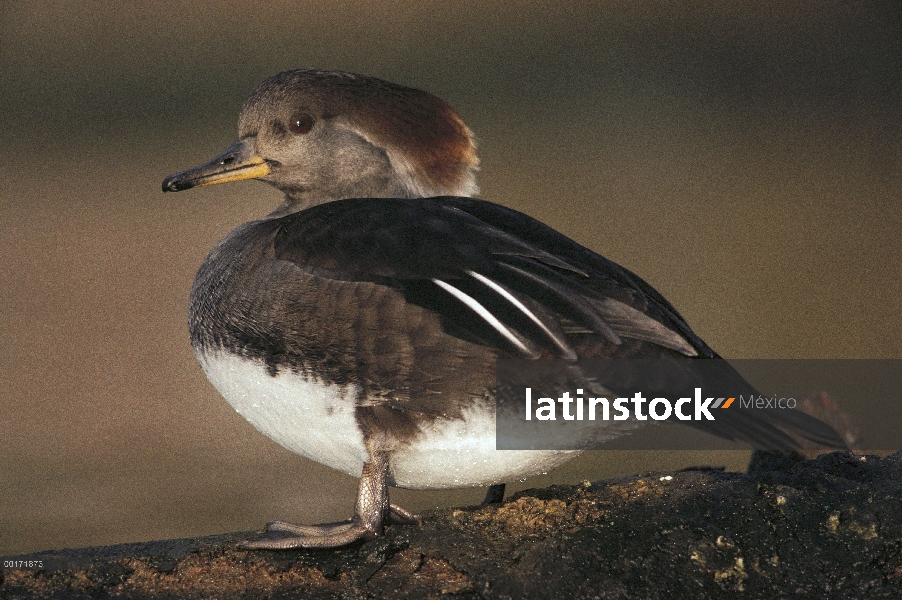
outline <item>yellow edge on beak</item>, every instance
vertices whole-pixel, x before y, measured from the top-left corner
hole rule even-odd
[[[195,187],[225,183],[238,181],[262,177],[268,175],[271,171],[269,164],[262,158],[258,156],[254,156],[242,164],[236,165],[228,170],[203,177],[196,182]]]
[[[255,138],[249,137],[235,143],[225,151],[211,161],[197,167],[171,175],[162,182],[162,190],[166,192],[172,192],[184,190],[196,187],[265,177],[271,173],[271,165],[254,151]]]

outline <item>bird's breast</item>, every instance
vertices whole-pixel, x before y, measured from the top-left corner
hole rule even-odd
[[[222,351],[217,352],[197,351],[199,362],[210,381],[235,410],[261,432],[284,447],[307,458],[354,476],[360,476],[364,462],[369,458],[364,444],[363,435],[355,419],[356,400],[357,394],[355,388],[323,383],[302,375],[283,371],[273,376],[263,362]]]
[[[232,406],[257,429],[282,446],[309,459],[356,477],[361,475],[364,462],[369,458],[364,442],[363,432],[357,419],[357,409],[363,402],[356,387],[323,383],[300,373],[281,371],[273,375],[263,362],[228,353],[198,351],[198,358],[210,381]],[[384,431],[389,459],[389,485],[418,489],[441,489],[488,485],[516,480],[545,472],[573,457],[575,452],[551,451],[496,451],[495,416],[493,403],[472,401],[453,417],[420,419],[416,435],[394,440],[392,431]]]

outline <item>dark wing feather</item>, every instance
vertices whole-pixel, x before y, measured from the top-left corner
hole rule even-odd
[[[471,214],[491,226],[500,228],[524,241],[538,246],[589,276],[583,285],[592,288],[601,296],[624,303],[657,321],[689,340],[700,356],[711,357],[717,355],[691,329],[673,305],[642,278],[616,263],[588,249],[543,223],[510,208],[472,198],[458,197],[446,197],[437,200]]]

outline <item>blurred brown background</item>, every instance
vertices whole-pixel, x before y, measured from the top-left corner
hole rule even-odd
[[[240,103],[258,81],[281,70],[303,66],[351,70],[430,90],[453,104],[480,138],[482,197],[525,211],[644,276],[674,303],[702,337],[726,357],[902,357],[902,240],[902,5],[897,0],[754,3],[529,1],[409,2],[150,2],[130,4],[6,0],[0,8],[0,549],[0,554],[257,528],[271,518],[310,522],[348,517],[357,482],[284,451],[245,424],[205,380],[191,352],[186,327],[187,296],[194,272],[211,246],[232,227],[270,211],[279,195],[263,183],[248,182],[163,196],[159,184],[166,175],[206,161],[232,142]],[[596,452],[514,489],[701,463],[742,468],[745,453],[690,455]],[[483,490],[442,493],[395,492],[392,499],[410,509],[479,501]]]

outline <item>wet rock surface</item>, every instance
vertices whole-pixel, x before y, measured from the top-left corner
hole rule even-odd
[[[379,540],[338,550],[245,551],[235,548],[238,541],[260,534],[255,532],[31,554],[16,560],[47,560],[68,570],[4,569],[0,589],[1,598],[600,598],[606,599],[761,598],[902,598],[902,452],[884,458],[835,453],[812,460],[789,461],[759,453],[746,474],[699,469],[524,491],[500,505],[439,510],[423,514],[423,526],[391,526]]]

